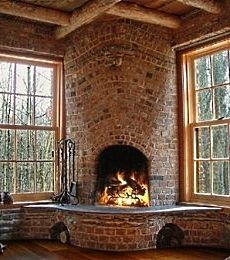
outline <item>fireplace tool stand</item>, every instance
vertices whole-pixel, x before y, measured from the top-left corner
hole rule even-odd
[[[79,199],[77,193],[77,175],[75,181],[75,143],[70,139],[63,139],[58,142],[57,157],[58,155],[58,167],[61,178],[60,180],[61,182],[61,191],[58,195],[54,195],[52,198],[53,202],[56,202],[62,204],[70,204],[71,200],[75,200],[73,204],[77,205],[79,203]]]

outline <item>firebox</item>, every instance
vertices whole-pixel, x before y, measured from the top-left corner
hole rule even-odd
[[[102,205],[125,206],[129,206],[144,207],[149,206],[148,162],[147,158],[142,152],[135,148],[131,146],[125,145],[112,145],[103,150],[100,154],[98,158],[97,174],[96,199],[96,203]]]

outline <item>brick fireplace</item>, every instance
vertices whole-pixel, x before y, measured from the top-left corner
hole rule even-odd
[[[219,20],[214,15],[211,22],[207,23],[210,18],[205,14],[198,19],[196,17],[173,35],[172,31],[159,26],[150,25],[122,19],[112,19],[111,21],[95,22],[80,28],[67,37],[65,41],[57,41],[52,38],[52,27],[23,22],[19,25],[16,20],[0,18],[2,24],[0,29],[2,34],[1,47],[30,53],[49,54],[64,58],[66,109],[67,120],[66,125],[67,135],[76,142],[76,168],[79,178],[79,194],[81,205],[77,206],[43,205],[26,206],[14,205],[10,207],[1,206],[1,225],[0,240],[18,239],[59,239],[60,232],[68,232],[67,237],[71,244],[82,247],[104,250],[136,250],[168,246],[194,246],[230,247],[229,228],[229,209],[198,207],[179,207],[174,205],[179,201],[178,136],[177,85],[176,87],[175,54],[171,46],[172,42],[182,44],[202,37],[204,32],[210,34],[203,37],[207,38],[229,21],[226,16]],[[104,177],[111,174],[99,170],[101,156],[112,147],[128,148],[137,152],[143,160],[142,168],[136,167],[138,175],[133,178],[141,188],[135,189],[135,193],[143,191],[137,176],[142,176],[147,184],[149,207],[98,207],[98,198],[96,194],[103,192],[107,184]],[[133,179],[126,168],[121,167],[129,178]],[[9,27],[13,33],[7,33]],[[102,184],[98,184],[101,177]]]
[[[175,56],[170,45],[171,33],[166,29],[124,20],[115,20],[110,23],[98,23],[80,29],[69,37],[67,51],[65,57],[67,126],[67,135],[76,142],[77,169],[79,178],[79,195],[82,204],[93,204],[95,200],[95,192],[98,180],[97,163],[101,153],[110,146],[130,147],[142,154],[146,159],[148,169],[146,174],[149,200],[148,204],[153,206],[174,205],[178,197],[178,158],[177,117],[177,91],[175,81]]]

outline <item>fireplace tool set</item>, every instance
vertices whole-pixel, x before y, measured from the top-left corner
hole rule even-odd
[[[70,139],[63,139],[58,142],[57,152],[58,166],[58,167],[60,175],[60,192],[58,195],[54,195],[52,198],[53,202],[59,203],[63,205],[64,204],[69,204],[71,203],[76,205],[79,203],[79,199],[77,193],[77,174],[75,180],[75,143]]]

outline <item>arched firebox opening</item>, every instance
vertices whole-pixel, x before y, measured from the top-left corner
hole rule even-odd
[[[98,157],[97,176],[96,194],[95,196],[96,204],[104,205],[123,206],[133,206],[140,207],[149,206],[149,192],[148,169],[148,161],[145,155],[137,149],[131,146],[125,145],[112,145],[103,150]]]

